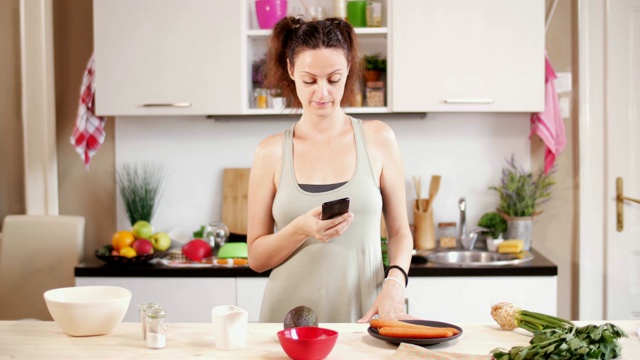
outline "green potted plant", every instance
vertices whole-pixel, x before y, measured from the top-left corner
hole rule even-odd
[[[365,81],[380,81],[381,73],[386,71],[386,59],[382,57],[381,53],[376,53],[371,55],[364,55],[363,59],[364,63],[364,73]]]
[[[507,223],[503,216],[502,216],[496,212],[488,212],[483,215],[478,222],[478,226],[482,227],[487,229],[490,236],[494,239],[498,239],[506,233],[507,229]]]
[[[507,239],[522,239],[524,242],[524,249],[529,251],[531,244],[531,234],[533,217],[542,213],[538,209],[539,205],[550,197],[550,188],[555,182],[551,176],[553,172],[545,173],[541,173],[535,176],[529,171],[524,170],[521,166],[516,165],[512,154],[511,160],[507,160],[508,167],[503,168],[501,178],[500,184],[496,186],[490,186],[489,189],[495,191],[499,194],[499,207],[496,211],[504,217],[507,222]]]
[[[118,167],[116,173],[116,183],[131,225],[141,220],[151,223],[152,218],[156,210],[163,181],[164,173],[161,166],[148,163],[136,164],[127,163],[125,162]]]

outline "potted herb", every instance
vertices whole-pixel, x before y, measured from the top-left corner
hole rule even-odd
[[[503,169],[499,186],[490,186],[489,189],[497,192],[500,197],[499,207],[496,211],[504,217],[507,222],[507,239],[522,239],[524,242],[524,249],[529,250],[531,243],[531,234],[533,217],[542,213],[538,210],[538,206],[550,197],[550,188],[555,183],[551,176],[553,171],[548,173],[541,173],[535,176],[529,171],[524,170],[521,166],[517,166],[513,156],[507,162],[508,166]]]
[[[376,53],[371,55],[364,55],[363,59],[364,63],[364,76],[366,82],[373,81],[380,81],[381,73],[386,71],[386,59],[382,57],[381,53]]]
[[[131,226],[140,220],[146,221],[150,223],[156,209],[163,179],[163,173],[162,168],[158,165],[146,164],[136,164],[124,163],[117,169],[116,176],[116,182],[128,216]]]
[[[478,222],[478,226],[488,229],[489,234],[493,239],[497,239],[501,237],[507,230],[507,223],[503,216],[502,216],[496,212],[488,212],[483,215]]]

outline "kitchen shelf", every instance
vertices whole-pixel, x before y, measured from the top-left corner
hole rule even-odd
[[[386,36],[388,33],[388,27],[371,27],[369,28],[355,28],[356,34],[360,36],[374,35],[382,35]],[[268,29],[251,29],[246,31],[249,38],[265,38],[271,35],[272,30]]]

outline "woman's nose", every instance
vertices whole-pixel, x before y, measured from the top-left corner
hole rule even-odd
[[[328,94],[328,92],[329,84],[326,82],[319,82],[319,91],[323,96]]]

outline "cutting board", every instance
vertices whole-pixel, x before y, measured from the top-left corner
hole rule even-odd
[[[225,168],[223,174],[223,192],[222,215],[222,220],[227,226],[231,233],[246,235],[247,233],[248,194],[248,189],[250,168]]]

